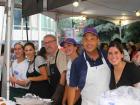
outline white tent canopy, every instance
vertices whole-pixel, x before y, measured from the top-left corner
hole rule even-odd
[[[59,19],[66,18],[66,17],[82,15],[88,17],[94,18],[107,20],[112,22],[116,24],[118,24],[125,25],[133,22],[138,21],[140,20],[140,17],[137,17],[136,15],[136,11],[140,11],[140,0],[78,0],[79,2],[79,6],[77,7],[73,7],[73,5],[71,4],[60,7],[49,11],[49,12],[45,9],[43,13],[44,14],[54,19],[55,19],[59,17]],[[4,5],[6,0],[0,0],[0,5]],[[21,5],[17,4],[16,3],[16,7],[21,7]],[[48,0],[44,0],[45,5],[47,3],[46,1]]]
[[[58,15],[60,19],[66,17],[79,15],[83,15],[83,16],[96,18],[101,19],[107,20],[113,22],[117,24],[120,24],[121,21],[121,25],[125,25],[132,22],[139,21],[140,19],[140,17],[137,17],[136,15],[136,11],[140,11],[140,0],[84,0],[86,1],[79,0],[79,6],[77,7],[73,7],[73,5],[71,4],[54,9],[48,12],[44,10],[43,14],[48,15],[46,16],[52,16],[50,17],[55,18],[55,16],[49,13],[49,12],[53,12],[53,13]]]

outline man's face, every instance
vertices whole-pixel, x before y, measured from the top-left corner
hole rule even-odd
[[[91,52],[97,49],[98,44],[99,42],[99,38],[95,35],[92,34],[94,33],[86,33],[83,38],[83,47],[85,50],[86,51],[90,53]]]
[[[56,39],[55,39],[52,37],[47,37],[45,38],[44,39],[44,47],[45,47],[48,54],[54,54],[58,47],[57,44]]]

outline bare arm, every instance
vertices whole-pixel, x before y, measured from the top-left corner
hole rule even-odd
[[[66,82],[66,71],[65,71],[61,73],[61,75],[59,83],[60,84],[64,86]]]
[[[47,80],[48,78],[47,74],[47,70],[46,66],[43,66],[39,68],[40,72],[41,75],[36,77],[29,77],[27,78],[31,81],[38,81]]]
[[[68,94],[67,95],[68,105],[74,105],[76,103],[80,96],[80,90],[76,87],[68,87]]]
[[[62,105],[66,105],[67,99],[67,94],[68,86],[66,84],[64,94],[62,102]]]
[[[16,86],[14,85],[17,84],[21,86],[25,86],[26,87],[29,82],[29,80],[19,80],[14,76],[10,76],[10,81],[12,85],[12,86]]]

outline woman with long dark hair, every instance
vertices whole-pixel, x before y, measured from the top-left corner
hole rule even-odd
[[[48,74],[48,69],[46,65],[46,61],[45,60],[42,56],[36,55],[35,51],[35,47],[33,43],[29,42],[28,42],[24,45],[24,49],[27,60],[28,58],[29,64],[27,72],[27,75],[28,81],[32,82],[30,84],[29,92],[38,96],[42,98],[50,98],[50,88],[48,78],[47,72]]]
[[[121,86],[135,86],[136,83],[140,82],[140,69],[133,63],[127,62],[123,60],[124,55],[122,45],[117,42],[111,42],[109,46],[108,53],[108,59],[111,64],[112,64],[111,77],[110,85],[110,89],[114,89]]]

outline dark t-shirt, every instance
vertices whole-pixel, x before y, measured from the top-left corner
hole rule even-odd
[[[111,70],[111,76],[110,85],[110,89],[114,89],[121,86],[132,86],[137,83],[140,82],[140,70],[135,64],[131,63],[129,63],[127,62],[125,66],[119,81],[116,83],[115,80],[114,72],[115,71]]]

